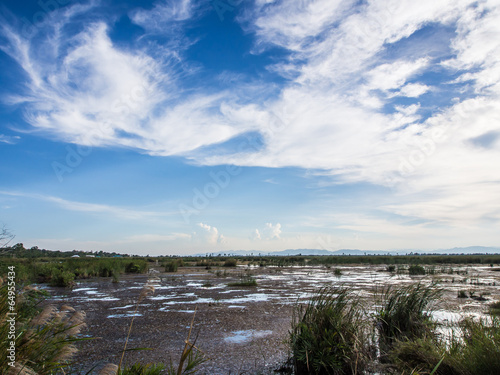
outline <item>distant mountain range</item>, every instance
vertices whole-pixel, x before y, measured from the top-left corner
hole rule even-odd
[[[233,256],[256,256],[260,255],[285,256],[292,256],[305,255],[309,256],[328,255],[396,255],[419,254],[423,255],[436,254],[444,255],[445,254],[500,254],[500,247],[469,246],[471,247],[457,247],[448,249],[426,250],[411,249],[391,250],[384,251],[378,250],[339,249],[341,250],[332,251],[321,249],[289,249],[280,251],[266,252],[254,250],[246,250],[224,251],[209,253],[202,253],[196,254],[193,256],[206,256],[207,254],[216,256],[220,255]]]

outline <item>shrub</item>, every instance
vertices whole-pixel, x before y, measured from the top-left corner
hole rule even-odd
[[[392,273],[396,271],[396,269],[395,265],[389,265],[387,266],[386,267],[386,271]]]
[[[165,272],[177,272],[178,268],[178,264],[176,260],[174,260],[165,264]]]
[[[223,265],[225,267],[236,267],[237,265],[237,260],[233,258],[230,258],[226,259]]]
[[[409,271],[409,275],[425,275],[426,273],[425,268],[419,265],[411,265],[408,270]]]
[[[296,374],[352,374],[363,370],[367,362],[367,349],[363,331],[364,325],[358,300],[352,296],[348,290],[343,288],[323,288],[313,297],[306,306],[297,306],[293,319],[290,337],[293,366]]]
[[[65,287],[72,288],[75,284],[74,280],[76,275],[72,272],[68,271],[56,271],[52,276],[50,281],[50,285],[58,287]]]
[[[125,267],[125,272],[128,273],[140,273],[141,271],[141,266],[133,262],[129,262]]]

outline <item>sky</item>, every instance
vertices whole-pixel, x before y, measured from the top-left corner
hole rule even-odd
[[[374,0],[370,1],[328,0],[159,0],[155,1],[71,0],[3,0],[0,8],[0,222],[26,246],[60,250],[110,251],[154,255],[189,254],[236,250],[273,251],[287,249],[361,250],[436,249],[478,245],[500,246],[500,1],[454,0]]]

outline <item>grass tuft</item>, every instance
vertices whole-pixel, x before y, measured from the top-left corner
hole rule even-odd
[[[346,288],[330,288],[326,287],[320,290],[309,302],[306,306],[298,305],[294,315],[290,339],[294,370],[296,374],[353,374],[362,371],[367,363],[367,357],[366,341],[363,331],[364,322],[362,316],[359,301]]]
[[[246,278],[242,278],[240,281],[234,282],[232,282],[228,283],[228,286],[231,287],[254,287],[258,285],[257,281],[255,278],[251,277],[244,277]]]

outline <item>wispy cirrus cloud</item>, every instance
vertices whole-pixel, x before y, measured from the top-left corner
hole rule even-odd
[[[156,219],[173,215],[177,215],[178,211],[172,212],[161,212],[137,210],[109,205],[74,201],[68,200],[58,197],[48,195],[15,191],[0,191],[0,195],[4,195],[14,197],[19,197],[33,199],[52,203],[66,210],[94,214],[104,214],[123,219],[131,220]]]
[[[9,136],[2,134],[0,134],[0,143],[12,144],[16,144],[20,139],[20,136]]]

